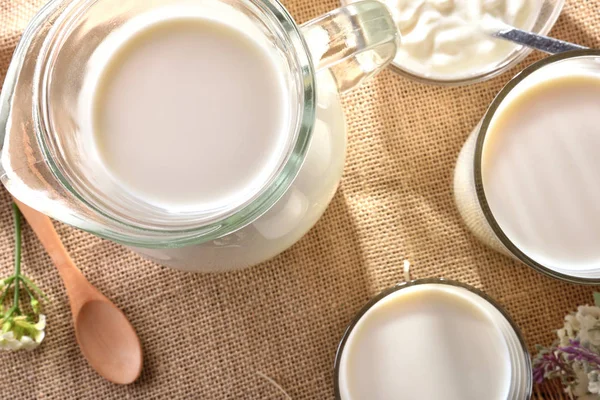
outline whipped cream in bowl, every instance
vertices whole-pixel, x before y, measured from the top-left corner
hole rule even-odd
[[[512,67],[530,53],[530,49],[499,39],[488,37],[481,28],[499,25],[509,25],[544,35],[548,33],[556,21],[564,4],[564,0],[381,0],[390,10],[403,37],[392,66],[395,71],[410,78],[421,82],[442,85],[459,85],[479,82],[494,77]],[[351,2],[356,0],[341,0]]]

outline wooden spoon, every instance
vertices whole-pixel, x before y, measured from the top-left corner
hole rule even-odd
[[[74,264],[63,245],[49,217],[15,200],[22,213],[51,258],[57,268],[65,286],[70,303],[74,323],[76,338],[83,355],[94,370],[106,379],[117,384],[128,384],[133,382],[140,376],[143,360],[141,345],[138,337],[134,329],[121,310],[89,283],[78,268]]]

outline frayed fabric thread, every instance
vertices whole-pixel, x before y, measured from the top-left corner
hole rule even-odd
[[[256,372],[257,374],[268,382],[284,395],[287,400],[292,400],[292,397],[285,391],[281,385],[280,385],[274,380],[268,376],[260,372]]]

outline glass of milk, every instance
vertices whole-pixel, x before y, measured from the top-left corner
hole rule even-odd
[[[242,268],[269,259],[295,243],[316,223],[335,193],[344,166],[346,129],[338,93],[350,90],[385,67],[395,55],[399,35],[388,11],[380,2],[367,1],[341,8],[299,26],[277,0],[52,0],[31,20],[15,53],[0,99],[0,126],[3,137],[1,179],[11,194],[30,206],[54,218],[128,246],[159,263],[192,271],[219,271]]]
[[[483,119],[468,138],[458,157],[454,178],[454,193],[457,206],[466,225],[485,244],[547,275],[570,282],[596,284],[600,282],[600,255],[598,244],[600,240],[600,185],[597,178],[600,174],[600,127],[597,116],[597,108],[600,101],[600,50],[585,50],[551,56],[527,68],[504,87],[492,103]]]
[[[525,400],[531,398],[532,380],[530,357],[518,328],[504,310],[482,292],[462,283],[440,279],[424,279],[398,285],[382,292],[366,304],[352,321],[344,334],[336,354],[334,372],[334,387],[336,400],[384,400],[407,399],[432,400],[436,399],[455,400]]]

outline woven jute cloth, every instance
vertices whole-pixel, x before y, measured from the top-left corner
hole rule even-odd
[[[591,303],[593,288],[562,283],[542,275],[484,247],[464,228],[453,202],[452,187],[453,168],[461,146],[499,89],[520,69],[543,56],[531,56],[517,68],[489,82],[460,88],[425,87],[387,71],[344,97],[349,143],[345,171],[339,191],[320,222],[297,244],[273,260],[247,270],[223,274],[193,274],[179,272],[148,262],[121,246],[57,223],[57,229],[72,257],[89,280],[125,312],[141,338],[146,362],[140,379],[130,386],[117,386],[102,379],[87,365],[76,343],[65,291],[54,267],[28,226],[24,231],[24,269],[51,297],[44,310],[48,317],[47,338],[34,352],[0,353],[0,399],[284,399],[283,395],[262,376],[266,375],[281,385],[293,399],[333,399],[333,363],[336,347],[349,321],[371,296],[403,279],[402,261],[411,260],[413,278],[444,277],[468,283],[486,292],[504,306],[520,327],[529,346],[550,343],[565,314],[580,304]],[[569,0],[552,34],[557,37],[591,47],[600,45],[600,3],[596,0]],[[3,78],[15,46],[26,23],[44,2],[37,0],[0,0],[0,74]],[[4,190],[0,196],[0,276],[12,273],[13,231],[9,198]],[[304,22],[339,6],[335,0],[288,0],[284,3],[298,22]]]

